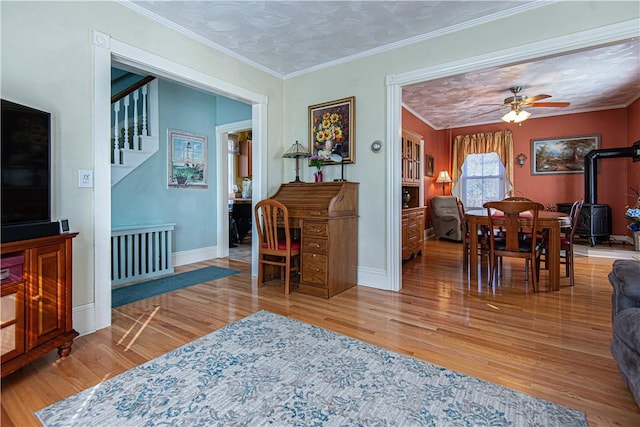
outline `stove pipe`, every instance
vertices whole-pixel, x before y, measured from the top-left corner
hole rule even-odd
[[[597,184],[596,163],[599,158],[610,158],[631,157],[634,162],[640,161],[640,141],[636,141],[632,146],[619,148],[599,149],[590,151],[585,157],[585,169],[584,173],[585,181],[585,204],[597,204]]]

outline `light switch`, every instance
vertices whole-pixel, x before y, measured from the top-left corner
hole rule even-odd
[[[78,170],[78,187],[83,188],[81,187],[85,187],[89,188],[93,187],[93,170]]]

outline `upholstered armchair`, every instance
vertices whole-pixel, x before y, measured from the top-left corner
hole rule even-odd
[[[462,241],[461,221],[458,209],[456,198],[452,196],[437,196],[431,199],[431,210],[433,230],[435,235],[440,238],[456,241]]]

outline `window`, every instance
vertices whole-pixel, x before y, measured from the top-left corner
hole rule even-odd
[[[499,200],[503,199],[505,194],[510,190],[511,186],[506,177],[505,168],[496,152],[491,153],[475,154],[469,154],[466,158],[462,166],[462,173],[460,178],[453,191],[454,195],[458,196],[463,202],[466,209],[482,209],[485,202]]]

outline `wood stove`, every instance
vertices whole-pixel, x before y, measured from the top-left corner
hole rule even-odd
[[[580,213],[576,230],[576,235],[589,239],[590,246],[595,246],[596,241],[609,241],[612,227],[611,224],[611,209],[609,205],[603,204],[589,204],[585,203],[582,208]],[[557,203],[557,211],[560,212],[570,214],[573,203]]]
[[[602,149],[592,150],[585,157],[585,201],[578,222],[578,228],[575,232],[581,237],[588,238],[591,246],[595,246],[596,240],[602,240],[609,241],[611,232],[611,208],[607,205],[597,203],[597,175],[596,170],[597,160],[601,158],[610,158],[631,157],[634,162],[640,161],[640,141],[637,141],[629,147]],[[558,211],[570,213],[571,204],[561,203],[557,205]],[[567,211],[566,205],[570,206]]]

